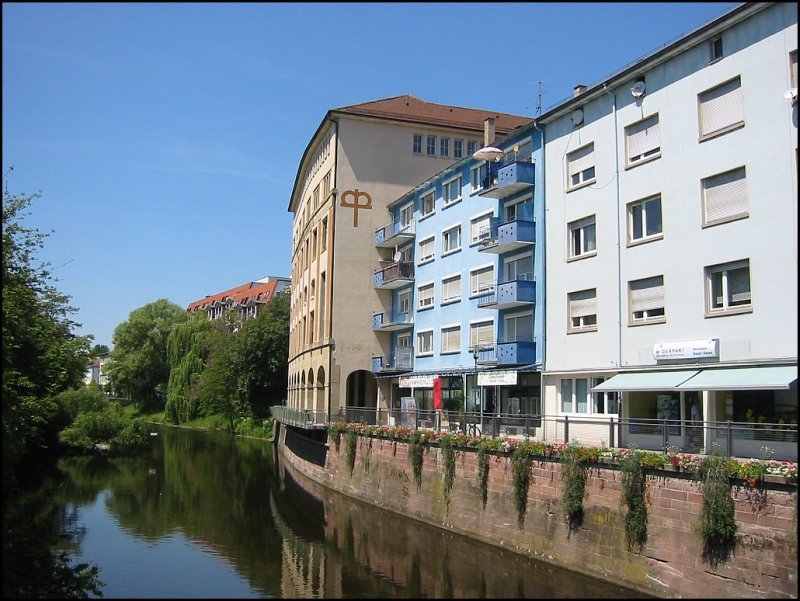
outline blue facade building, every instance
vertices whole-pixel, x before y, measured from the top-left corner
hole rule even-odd
[[[376,230],[375,243],[381,255],[381,264],[372,277],[384,310],[373,315],[373,329],[384,353],[374,357],[372,365],[385,406],[398,410],[411,399],[420,415],[453,419],[460,413],[508,416],[493,424],[503,433],[514,433],[513,416],[541,414],[541,373],[543,362],[544,257],[536,242],[544,237],[544,190],[535,183],[543,179],[542,135],[533,122],[494,142],[491,124],[487,121],[483,148],[427,179],[390,204],[387,225]]]

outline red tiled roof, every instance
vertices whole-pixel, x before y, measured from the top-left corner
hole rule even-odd
[[[337,112],[369,116],[396,120],[472,129],[483,131],[485,119],[491,117],[495,118],[495,131],[499,134],[507,134],[515,129],[531,122],[532,118],[484,110],[431,103],[411,95],[402,95],[396,97],[372,101],[335,109],[331,112]]]
[[[203,299],[190,303],[186,309],[191,313],[211,305],[217,301],[222,301],[230,297],[238,304],[242,304],[250,300],[262,302],[266,302],[274,296],[275,289],[280,280],[276,280],[267,283],[259,282],[252,282],[212,295],[207,296]]]

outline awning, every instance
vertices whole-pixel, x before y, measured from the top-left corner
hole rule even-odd
[[[621,392],[636,391],[658,391],[677,390],[679,385],[696,375],[699,370],[684,370],[680,371],[661,371],[628,373],[618,374],[592,388],[592,392],[609,391]]]
[[[773,389],[788,389],[793,381],[797,381],[797,366],[766,366],[762,367],[711,369],[703,370],[693,377],[676,387],[680,390],[726,390]]]

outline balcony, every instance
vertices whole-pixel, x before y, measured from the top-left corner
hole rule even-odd
[[[531,305],[535,303],[535,283],[532,274],[523,274],[524,277],[511,281],[499,283],[493,288],[488,288],[486,292],[481,294],[478,298],[477,303],[478,308],[487,308],[495,310],[500,310]]]
[[[382,312],[373,314],[373,331],[378,332],[392,332],[413,329],[413,318],[410,313],[398,314],[387,314]]]
[[[534,245],[535,241],[535,230],[534,221],[518,219],[500,225],[492,224],[485,234],[481,232],[481,243],[478,251],[496,254],[500,254]]]
[[[413,347],[397,347],[394,353],[388,356],[372,356],[372,372],[376,374],[380,373],[384,374],[389,373],[401,373],[413,370]]]
[[[399,220],[383,226],[375,230],[375,246],[379,248],[392,248],[396,246],[400,246],[414,239],[415,237],[415,225],[413,221],[406,223],[401,223]]]
[[[393,289],[412,284],[414,280],[414,266],[412,262],[393,262],[387,266],[374,272],[373,284],[375,289]]]
[[[534,185],[534,164],[529,162],[514,162],[500,168],[498,171],[496,181],[493,186],[484,189],[479,195],[481,196],[499,199],[503,199],[522,191],[529,189]]]
[[[531,340],[517,340],[504,342],[498,341],[497,346],[496,359],[498,367],[503,366],[522,365],[535,363],[535,342]]]

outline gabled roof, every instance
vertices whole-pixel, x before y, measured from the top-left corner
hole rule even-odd
[[[330,112],[358,115],[432,125],[441,125],[466,129],[473,129],[477,132],[483,132],[485,120],[490,117],[495,119],[495,130],[497,134],[507,133],[530,122],[532,118],[485,110],[438,104],[425,101],[412,95],[399,96],[362,103],[334,109]]]
[[[234,304],[243,304],[249,301],[265,303],[270,300],[275,294],[275,290],[279,283],[278,279],[267,283],[259,282],[252,282],[212,295],[207,296],[203,299],[190,303],[187,308],[187,311],[192,312],[203,309],[217,302],[222,302],[229,297],[234,301]]]

